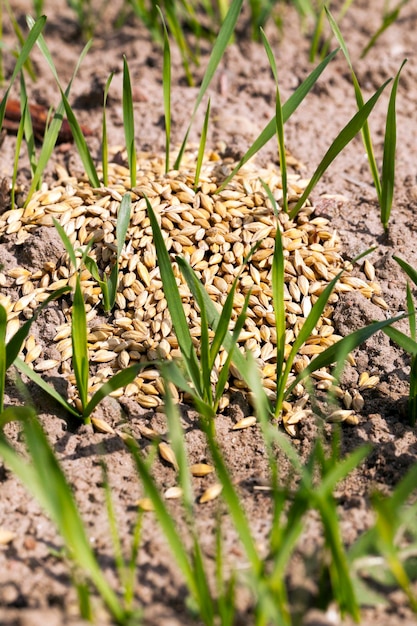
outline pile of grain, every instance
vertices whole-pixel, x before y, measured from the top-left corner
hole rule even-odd
[[[201,333],[199,311],[174,260],[179,254],[189,261],[220,311],[231,285],[251,247],[260,240],[260,246],[242,272],[235,297],[233,322],[237,318],[247,293],[251,291],[247,319],[238,343],[242,350],[251,350],[257,360],[266,391],[273,399],[276,379],[276,335],[271,283],[271,270],[277,221],[260,179],[268,184],[278,202],[282,200],[281,178],[273,166],[262,170],[248,163],[224,190],[218,192],[219,185],[235,164],[215,153],[208,155],[203,166],[198,189],[194,188],[196,153],[188,151],[181,170],[164,173],[164,160],[156,155],[138,154],[137,186],[131,190],[129,171],[121,165],[110,164],[109,186],[94,190],[85,178],[73,178],[61,167],[57,168],[58,180],[52,189],[44,187],[34,195],[26,207],[8,211],[0,217],[0,234],[14,235],[16,245],[29,245],[32,234],[40,225],[53,227],[53,216],[62,225],[76,250],[81,249],[94,237],[91,253],[104,273],[108,273],[114,261],[117,211],[123,194],[130,190],[132,199],[131,219],[120,263],[120,277],[115,309],[106,321],[97,321],[102,315],[100,289],[87,270],[81,267],[81,282],[87,307],[89,328],[88,343],[91,366],[91,394],[114,373],[134,362],[180,356],[161,281],[144,195],[148,197],[158,217],[181,293],[184,309],[197,350]],[[337,233],[332,231],[327,219],[315,216],[313,207],[307,205],[293,221],[282,211],[279,216],[285,256],[286,349],[287,353],[316,300],[328,283],[341,269],[345,270],[332,295],[315,330],[300,351],[294,363],[294,375],[306,366],[314,356],[340,339],[333,327],[332,312],[339,293],[357,290],[384,308],[371,264],[365,262],[363,279],[351,275],[352,265],[342,259]],[[58,263],[47,262],[40,272],[18,267],[5,267],[0,278],[3,293],[0,300],[9,313],[8,336],[12,335],[19,326],[19,318],[30,318],[34,310],[53,290],[66,284],[74,285],[75,274],[64,252]],[[60,303],[67,321],[57,329],[56,340],[61,360],[42,359],[42,349],[31,334],[23,347],[22,356],[38,373],[55,368],[70,381],[70,396],[76,397],[75,382],[71,367],[71,300],[67,298]],[[134,382],[119,392],[135,398],[141,406],[156,409],[161,405],[162,382],[157,368],[141,372]],[[298,200],[307,183],[295,176],[289,179],[289,207]],[[300,401],[293,407],[285,405],[287,412],[298,415],[305,405],[305,389],[299,384],[294,390]],[[247,389],[238,370],[232,367],[228,390]],[[19,287],[19,299],[13,302],[6,292],[13,285]],[[324,385],[330,384],[327,372],[318,372],[317,377]],[[212,381],[227,355],[221,350]],[[222,409],[229,403],[227,393],[221,404]]]

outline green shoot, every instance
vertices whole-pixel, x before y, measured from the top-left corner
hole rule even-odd
[[[24,43],[24,36],[21,29],[19,24],[12,10],[10,5],[9,0],[3,0],[2,4],[4,5],[8,14],[13,30],[18,41],[19,45],[23,47]],[[28,56],[24,63],[24,66],[31,80],[34,82],[36,81],[36,74],[31,60]],[[40,13],[36,18],[41,18]],[[0,15],[1,18],[1,12]]]
[[[243,0],[232,0],[228,13],[222,24],[217,38],[214,44],[203,80],[198,93],[197,98],[191,117],[189,125],[176,160],[174,165],[174,169],[179,169],[182,158],[188,139],[189,134],[197,111],[214,75],[219,63],[223,57],[224,53],[234,29],[242,7]]]
[[[206,143],[210,113],[210,108],[211,104],[209,98],[208,102],[203,125],[197,159],[196,169],[194,183],[194,187],[196,190],[198,186],[201,169],[203,162]]]
[[[31,118],[29,110],[26,86],[23,71],[20,76],[20,94],[22,117],[24,121],[24,135],[28,153],[32,175],[33,175],[36,170],[37,164],[35,145],[35,140]],[[13,191],[14,189],[14,183],[13,185]],[[18,153],[17,148],[16,151]]]
[[[25,486],[35,497],[53,521],[64,540],[68,555],[84,575],[95,585],[116,623],[125,623],[127,616],[117,597],[108,584],[95,557],[85,528],[79,513],[72,491],[40,425],[32,407],[9,407],[0,416],[0,455]],[[15,451],[2,432],[4,425],[11,421],[22,422],[27,450],[30,458],[30,462],[23,461],[21,454]]]
[[[103,307],[105,312],[108,313],[113,309],[116,299],[119,276],[119,260],[125,242],[127,230],[129,226],[131,209],[131,197],[128,193],[123,196],[117,216],[116,233],[117,251],[115,261],[111,271],[109,277],[101,278],[96,261],[91,257],[87,255],[84,258],[84,262],[87,268],[98,283],[101,289],[103,297]]]
[[[19,124],[16,140],[16,144],[14,158],[13,168],[12,183],[10,197],[11,209],[15,209],[15,195],[17,175],[18,175],[19,159],[22,142],[24,133],[25,121],[28,109],[27,96],[23,106],[21,118]]]
[[[371,38],[368,43],[365,47],[361,54],[361,58],[364,58],[379,38],[398,18],[402,7],[408,4],[409,0],[400,0],[394,8],[385,12],[384,13],[381,25],[376,32]]]
[[[112,72],[108,78],[105,85],[104,91],[103,102],[102,125],[102,140],[101,145],[102,167],[103,185],[106,186],[108,185],[108,141],[107,132],[106,109],[107,99],[110,86],[114,73]]]
[[[28,58],[30,53],[40,34],[46,22],[46,17],[43,17],[33,23],[33,25],[18,57],[7,89],[0,103],[0,129],[2,128],[4,119],[7,101],[12,87],[15,80],[21,71]]]
[[[86,141],[80,126],[77,120],[66,96],[64,92],[60,88],[62,100],[66,114],[77,149],[83,163],[87,175],[90,182],[93,187],[100,187],[100,183],[94,163]]]
[[[395,180],[396,144],[396,98],[399,80],[401,71],[407,61],[404,59],[394,80],[390,96],[387,114],[384,144],[383,160],[381,178],[381,221],[385,231],[387,231],[392,205],[394,192]]]
[[[409,284],[407,282],[407,293],[406,298],[410,335],[409,337],[394,327],[385,328],[384,331],[390,338],[394,342],[405,350],[411,357],[410,384],[408,406],[408,412],[409,422],[411,426],[415,426],[417,419],[417,346],[416,309]],[[417,271],[399,257],[395,256],[394,259],[417,287]]]
[[[137,174],[136,169],[136,159],[135,136],[133,101],[130,76],[128,64],[125,55],[123,58],[123,95],[122,99],[123,111],[123,120],[126,146],[129,168],[130,172],[131,186],[133,189],[136,185],[136,178]]]
[[[308,198],[312,190],[318,182],[333,161],[340,153],[352,140],[361,129],[368,118],[380,96],[390,80],[388,80],[381,86],[369,100],[365,103],[340,132],[327,151],[322,160],[317,167],[303,193],[290,213],[291,219],[294,219]]]
[[[171,516],[147,465],[138,448],[136,441],[132,439],[127,439],[126,444],[131,452],[139,475],[146,494],[151,499],[156,517],[168,543],[175,560],[183,575],[192,598],[200,613],[201,619],[207,624],[213,624],[213,611],[211,597],[203,568],[199,566],[199,575],[196,575],[197,561],[196,547],[198,546],[196,536],[194,536],[193,549],[193,558],[189,556],[187,548],[178,531],[175,521]]]
[[[362,128],[362,137],[381,210],[381,220],[383,227],[387,230],[393,199],[395,176],[396,128],[396,98],[400,74],[406,62],[404,59],[394,80],[389,101],[385,130],[383,163],[381,177],[380,176],[375,156],[368,122],[366,120]],[[359,110],[365,107],[361,89],[353,67],[347,47],[340,30],[329,10],[325,7],[326,12],[330,25],[347,61],[351,73],[357,104]]]
[[[175,278],[170,258],[155,214],[149,201],[145,196],[154,239],[163,287],[168,306],[182,356],[186,374],[186,379],[176,364],[172,363],[170,372],[171,380],[192,396],[194,404],[207,418],[214,418],[227,382],[230,364],[233,359],[236,343],[244,324],[250,293],[246,298],[244,305],[235,325],[230,341],[225,343],[225,339],[233,310],[233,300],[239,277],[239,274],[234,281],[217,321],[214,338],[210,346],[209,337],[209,329],[210,325],[206,303],[207,294],[191,267],[182,259],[177,256],[176,260],[199,307],[201,319],[200,360],[199,362],[183,308],[180,293]],[[217,356],[223,344],[227,349],[228,357],[219,373],[213,394],[212,374]]]
[[[169,171],[171,128],[171,54],[167,28],[162,13],[158,7],[157,7],[160,14],[163,26],[164,37],[163,48],[163,96],[164,104],[165,126],[165,139],[166,143],[165,166],[165,174]]]
[[[278,79],[278,74],[275,59],[269,43],[263,30],[261,30],[261,34],[263,42],[274,77],[276,85],[276,113],[275,117],[276,125],[276,131],[278,142],[278,149],[283,195],[283,211],[288,214],[287,174],[286,155],[285,148],[284,125]]]
[[[43,172],[48,163],[54,149],[62,123],[64,111],[65,111],[64,103],[61,101],[45,134],[35,173],[34,172],[32,180],[25,203],[26,207],[38,186],[42,177]],[[45,41],[42,35],[37,34],[37,44],[49,66],[56,81],[61,90],[60,83],[52,58]],[[84,58],[90,47],[92,42],[90,42],[84,48],[80,56],[70,81],[64,95],[68,98],[73,81]],[[28,17],[27,20],[31,29],[30,33],[34,32],[35,26],[32,18]],[[0,121],[1,119],[1,109],[0,111]]]
[[[407,505],[407,501],[415,491],[417,476],[417,466],[414,465],[396,487],[390,497],[376,492],[371,499],[376,515],[375,525],[361,535],[350,549],[348,555],[350,569],[353,582],[358,591],[358,595],[364,604],[384,603],[385,599],[382,594],[396,583],[405,591],[413,611],[417,610],[416,598],[413,592],[408,573],[415,554],[416,544],[415,524],[416,504]],[[374,587],[380,590],[377,594]]]
[[[317,66],[282,106],[282,121],[285,123],[308,94],[324,70],[339,50],[334,50]],[[235,175],[247,161],[253,157],[277,132],[277,124],[275,116],[267,125],[230,174],[225,179],[219,188],[221,191],[232,180]]]

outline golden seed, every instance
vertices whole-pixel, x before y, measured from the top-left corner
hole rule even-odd
[[[108,424],[103,420],[99,418],[91,417],[91,422],[95,430],[96,431],[101,433],[114,434],[115,430]]]
[[[142,498],[141,498],[135,503],[142,511],[146,512],[150,512],[154,511],[154,505],[151,499],[146,497]]]
[[[158,445],[158,450],[161,458],[171,465],[178,471],[179,467],[174,453],[172,449],[168,444],[164,442],[160,442]]]
[[[233,425],[232,430],[238,430],[247,428],[254,425],[255,424],[257,420],[255,416],[250,416],[243,418]]]
[[[183,490],[179,487],[178,486],[174,486],[169,488],[165,491],[164,496],[167,499],[176,499],[181,498],[183,494]]]
[[[35,365],[34,369],[38,372],[43,372],[58,367],[60,363],[60,361],[53,359],[49,359],[41,361]]]
[[[380,380],[378,376],[370,376],[369,373],[365,372],[360,376],[358,385],[360,390],[363,390],[375,388],[377,384],[378,384]]]
[[[219,496],[222,490],[223,486],[219,483],[214,483],[214,484],[204,491],[202,495],[200,496],[199,501],[200,504],[206,503],[213,500]]]
[[[214,471],[214,467],[212,465],[204,463],[197,463],[190,466],[190,471],[193,476],[198,477],[203,477],[213,472]]]
[[[331,423],[345,422],[346,421],[354,414],[354,411],[350,410],[338,409],[334,411],[327,417],[327,421]]]

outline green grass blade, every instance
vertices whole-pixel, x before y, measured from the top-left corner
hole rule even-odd
[[[35,146],[35,140],[31,118],[28,105],[28,100],[25,81],[23,71],[20,76],[21,107],[22,112],[22,116],[24,120],[24,133],[28,154],[32,175],[36,172],[37,160]],[[13,192],[14,190],[14,184],[13,186]]]
[[[23,343],[29,333],[31,325],[36,321],[41,311],[53,300],[72,290],[69,286],[64,286],[50,294],[38,307],[33,314],[32,318],[26,321],[22,325],[8,342],[6,349],[6,370],[10,367],[19,353]]]
[[[6,377],[6,340],[7,318],[7,313],[4,307],[0,304],[0,416],[3,411],[4,407],[5,375]]]
[[[238,339],[245,323],[247,315],[247,309],[249,304],[250,292],[247,293],[241,313],[239,315],[234,328],[232,336],[232,344],[231,348],[228,352],[226,360],[218,376],[218,380],[216,385],[215,402],[216,411],[230,374],[230,366],[232,362],[234,354],[238,349],[237,342],[238,344]],[[224,336],[221,342],[223,343]]]
[[[148,199],[145,194],[146,203],[153,233],[154,243],[156,250],[165,297],[166,297],[171,318],[181,352],[187,371],[194,386],[200,395],[202,391],[201,386],[200,373],[198,361],[186,317],[184,312],[181,297],[176,282],[171,262],[156,216]]]
[[[84,263],[87,269],[95,280],[96,280],[101,290],[102,294],[102,300],[103,308],[105,312],[110,312],[112,308],[111,302],[113,297],[113,294],[115,299],[116,293],[112,294],[109,293],[109,287],[112,283],[111,279],[102,279],[96,262],[91,256],[85,256]],[[112,273],[116,270],[116,281],[118,272],[116,267],[113,267]]]
[[[311,363],[297,376],[295,380],[288,388],[285,393],[286,398],[290,394],[295,385],[313,372],[322,367],[327,367],[332,364],[339,362],[343,364],[348,354],[358,346],[365,341],[376,332],[383,329],[401,319],[405,316],[401,315],[390,319],[372,323],[367,326],[355,331],[328,348],[323,352],[317,355]]]
[[[337,53],[339,49],[336,49],[327,56],[310,74],[282,106],[282,115],[283,123],[285,123],[307,95],[317,81],[320,76],[327,66]],[[267,125],[233,170],[222,183],[218,190],[223,189],[230,181],[245,163],[257,153],[276,133],[276,119],[275,116]]]
[[[164,361],[164,372],[172,384],[186,393],[189,394],[196,409],[208,422],[215,417],[215,413],[212,407],[206,403],[193,387],[190,386],[189,382],[185,376],[183,370],[185,369],[183,360],[178,360],[174,361]]]
[[[80,126],[75,116],[67,98],[61,89],[61,95],[67,117],[76,146],[91,185],[96,188],[100,187],[100,181],[86,141]]]
[[[16,182],[18,173],[20,152],[24,133],[25,122],[25,118],[27,113],[27,98],[22,110],[22,111],[17,133],[15,151],[13,162],[13,169],[11,185],[11,192],[10,196],[11,200],[11,209],[15,209],[15,196]]]
[[[150,363],[146,362],[140,362],[142,363],[137,363],[125,369],[120,371],[114,375],[96,391],[86,406],[84,412],[84,417],[89,417],[100,402],[111,393],[131,383],[145,367],[149,367]]]
[[[128,161],[130,173],[131,187],[135,187],[137,178],[136,165],[135,129],[134,124],[134,118],[133,101],[129,67],[125,56],[123,56],[123,94],[122,98],[123,116],[123,121]]]
[[[107,127],[106,110],[108,94],[110,87],[110,85],[114,75],[113,71],[108,78],[105,85],[104,91],[103,102],[102,125],[102,133],[101,150],[102,162],[103,182],[104,186],[108,186],[108,142]]]
[[[174,165],[175,170],[179,168],[188,138],[196,113],[207,90],[210,84],[218,65],[223,57],[228,44],[233,33],[243,4],[243,0],[232,0],[230,7],[221,27],[217,38],[214,44],[204,76],[191,117],[190,122],[178,155]]]
[[[272,269],[272,280],[273,302],[275,316],[277,356],[277,362],[276,366],[277,376],[277,381],[282,378],[285,354],[285,341],[286,317],[284,299],[284,278],[285,264],[284,255],[277,203],[268,185],[261,181],[270,201],[277,219],[275,242]]]
[[[410,0],[402,0],[395,6],[393,10],[389,11],[383,16],[383,20],[381,25],[370,39],[368,43],[365,47],[361,54],[360,58],[364,58],[368,53],[370,49],[374,46],[376,42],[379,38],[397,19],[399,15],[401,8]]]
[[[396,121],[396,98],[400,74],[406,62],[405,59],[395,77],[392,88],[388,106],[385,132],[384,145],[383,160],[381,178],[381,221],[385,230],[387,230],[392,206],[394,191],[395,179],[396,145],[397,140]]]
[[[220,319],[220,315],[210,297],[205,289],[203,289],[202,294],[205,304],[207,318],[209,326],[216,332]],[[223,342],[225,349],[229,352],[233,350],[233,356],[232,361],[238,368],[242,372],[245,368],[245,358],[239,350],[234,350],[234,341],[231,333],[228,331],[225,336]],[[194,297],[197,298],[197,291],[192,280],[187,281],[186,272],[186,266],[184,265],[182,269],[188,285]]]
[[[417,287],[417,271],[406,262],[397,256],[393,255],[393,259],[398,263],[403,270],[413,282]]]
[[[383,332],[393,341],[407,352],[413,356],[417,356],[417,342],[400,331],[396,328],[393,327],[383,328]]]
[[[262,28],[261,31],[261,35],[263,42],[274,77],[276,85],[276,113],[275,117],[276,125],[276,131],[278,142],[278,147],[283,196],[283,209],[287,214],[288,210],[287,177],[287,171],[285,145],[284,130],[284,123],[282,111],[281,101],[276,63],[271,47]]]
[[[26,40],[18,57],[9,82],[9,85],[0,103],[0,129],[2,128],[4,119],[6,106],[10,91],[17,76],[18,76],[29,57],[29,55],[41,32],[46,22],[46,17],[41,17],[40,19],[33,23],[33,24]]]
[[[208,102],[204,120],[203,129],[201,135],[198,153],[194,183],[194,187],[196,190],[198,186],[201,169],[203,162],[206,143],[207,137],[210,114],[211,103],[209,98]]]
[[[79,396],[83,410],[87,407],[88,397],[89,364],[88,360],[87,339],[87,325],[84,301],[79,276],[77,275],[72,311],[72,325],[71,329],[72,345],[72,362]]]
[[[409,319],[410,337],[416,342],[416,336],[417,332],[416,325],[416,309],[413,298],[409,283],[407,281],[407,291],[406,296],[407,308]]]
[[[208,372],[211,372],[216,357],[223,343],[224,338],[227,332],[233,310],[233,299],[237,283],[237,279],[235,279],[218,319],[212,344],[208,352],[208,357],[207,366]],[[209,326],[207,315],[207,308],[204,296],[204,288],[189,263],[182,258],[176,256],[176,260],[187,283],[191,291],[198,302],[200,309],[204,310],[204,316],[207,326]]]
[[[123,248],[125,244],[127,231],[129,226],[131,214],[131,193],[127,193],[123,195],[118,212],[117,219],[116,229],[117,249],[117,258],[119,259],[121,255]]]
[[[54,218],[52,218],[55,227],[59,235],[71,262],[74,270],[77,270],[77,261],[74,249],[72,244],[69,238],[61,224]]]
[[[302,195],[294,208],[290,213],[290,218],[294,219],[304,204],[312,190],[333,161],[339,154],[352,140],[361,129],[366,121],[380,96],[390,80],[387,80],[354,116],[342,130],[333,142],[315,171]]]
[[[308,316],[304,322],[293,344],[285,365],[283,373],[279,376],[277,371],[277,394],[275,414],[278,419],[282,409],[282,402],[286,394],[285,389],[290,372],[295,358],[301,347],[309,337],[316,326],[319,319],[337,282],[343,272],[340,272],[325,288],[313,306]],[[316,362],[315,358],[312,363]]]
[[[259,577],[263,568],[263,564],[257,550],[256,545],[250,530],[250,525],[243,510],[239,496],[236,490],[220,450],[211,430],[207,425],[203,424],[203,428],[206,434],[207,440],[213,461],[219,480],[222,485],[222,496],[227,505],[234,524],[249,561],[254,574]]]
[[[160,15],[163,27],[163,70],[162,74],[163,94],[164,107],[165,125],[165,173],[169,172],[170,149],[171,127],[171,52],[166,24],[162,13],[158,5],[157,8]]]
[[[165,372],[165,363],[161,362],[161,372],[164,382],[164,400],[165,412],[169,433],[170,443],[178,463],[178,472],[179,484],[183,493],[183,500],[185,508],[189,517],[188,521],[192,521],[194,496],[189,469],[188,470],[189,461],[184,438],[184,432],[181,423],[181,417],[178,409],[178,405],[174,403],[171,391],[169,385],[170,376],[168,371]]]
[[[192,74],[190,70],[189,62],[189,58],[193,56],[192,50],[188,44],[184,33],[184,29],[179,19],[175,7],[175,3],[167,2],[164,7],[169,27],[180,52],[182,60],[183,67],[186,75],[186,79],[189,86],[193,86],[194,82]]]
[[[68,550],[71,558],[92,581],[103,598],[115,620],[120,624],[124,618],[124,612],[116,596],[105,579],[91,548],[90,542],[80,515],[70,487],[67,482],[33,410],[27,407],[21,407],[22,411],[17,411],[18,407],[14,407],[10,412],[13,420],[22,420],[26,443],[31,462],[28,464],[22,461],[21,455],[16,453],[4,437],[0,435],[0,454],[29,491],[33,494],[58,528]]]
[[[43,173],[49,161],[55,146],[61,126],[62,126],[63,116],[65,109],[62,100],[56,110],[52,120],[45,134],[35,173],[34,173],[24,206],[28,204],[35,190],[37,189]],[[41,34],[38,39],[37,44],[49,66],[58,85],[59,89],[61,89],[60,83],[52,58],[45,41]],[[65,94],[68,99],[73,81],[86,54],[91,46],[91,40],[83,49],[77,63],[69,83],[65,91]],[[28,16],[28,23],[31,24],[31,20]]]
[[[79,419],[81,416],[79,412],[70,404],[66,400],[63,396],[62,396],[36,372],[32,369],[22,360],[18,357],[16,357],[13,363],[18,370],[33,381],[41,389],[63,407],[69,413]]]
[[[364,105],[364,101],[359,83],[355,73],[353,67],[347,47],[341,32],[336,21],[327,7],[325,5],[325,9],[329,23],[334,34],[350,68],[358,109],[361,109]],[[379,203],[381,200],[381,184],[378,167],[375,157],[368,121],[366,120],[362,129],[362,137],[376,191]]]

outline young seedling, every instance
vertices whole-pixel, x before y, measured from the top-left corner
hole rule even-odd
[[[386,593],[397,584],[405,593],[413,611],[417,613],[417,600],[414,589],[415,573],[415,557],[417,549],[415,519],[417,508],[415,503],[407,504],[415,491],[417,479],[417,466],[414,465],[389,496],[377,492],[370,496],[376,519],[375,524],[358,538],[348,552],[348,559],[351,576],[358,598],[363,605],[386,604]]]
[[[287,170],[284,131],[284,124],[278,78],[278,71],[273,53],[269,43],[263,30],[261,30],[261,34],[264,45],[275,81],[276,85],[276,113],[275,117],[276,127],[276,133],[278,141],[278,148],[283,198],[283,209],[285,213],[288,213],[288,197],[287,192],[288,188],[287,181]]]
[[[242,6],[243,0],[232,0],[230,7],[220,29],[219,33],[214,44],[204,76],[202,83],[199,90],[194,108],[192,112],[189,125],[186,132],[174,165],[174,169],[179,169],[184,152],[188,139],[189,134],[198,109],[209,86],[217,68],[223,56],[235,28]]]
[[[281,111],[282,121],[278,121],[278,127],[276,116],[270,121],[230,174],[225,179],[220,186],[219,191],[225,187],[245,163],[253,156],[276,134],[277,130],[281,133],[281,128],[304,99],[328,64],[334,57],[339,50],[335,50],[326,57],[297,89],[284,104]],[[355,136],[360,131],[386,86],[391,81],[387,80],[358,112],[342,130],[333,142],[318,166],[304,192],[290,213],[291,220],[298,214],[312,190],[333,161]]]
[[[123,58],[123,95],[122,99],[123,113],[123,121],[127,154],[129,168],[130,172],[131,186],[133,189],[136,185],[136,179],[137,175],[136,168],[135,126],[134,121],[133,99],[129,68],[125,55]]]
[[[177,407],[174,403],[169,389],[167,364],[161,364],[165,391],[164,395],[165,411],[167,418],[171,443],[178,464],[179,484],[182,490],[182,497],[187,523],[187,545],[183,539],[152,476],[147,463],[143,458],[136,442],[133,438],[126,440],[126,444],[131,452],[136,465],[137,471],[146,494],[150,498],[155,515],[163,531],[174,558],[183,575],[194,606],[203,622],[209,626],[215,625],[216,606],[209,585],[202,552],[194,520],[194,498],[191,481],[188,458],[185,446],[184,436]],[[187,546],[190,534],[192,542],[191,550]]]
[[[56,110],[45,134],[37,164],[25,202],[25,206],[27,206],[33,194],[36,190],[42,178],[43,173],[49,161],[55,146],[62,123],[65,106],[62,100]],[[59,80],[52,58],[42,34],[38,33],[35,40],[50,68],[55,79],[62,93]],[[80,56],[70,81],[65,91],[65,98],[68,98],[73,81],[83,60],[93,42],[89,42],[84,48]],[[35,27],[38,22],[34,23],[33,19],[28,16],[27,20],[28,24],[31,29],[29,37],[35,31]],[[95,173],[94,177],[94,164],[92,170],[94,183],[99,183]],[[88,157],[83,151],[79,156],[84,157],[87,163]],[[1,114],[1,105],[0,108],[0,121],[2,121]]]
[[[125,243],[126,235],[130,223],[131,205],[131,197],[128,193],[123,196],[117,216],[116,233],[116,240],[117,248],[116,257],[111,271],[108,277],[101,278],[96,261],[91,257],[87,255],[84,259],[85,265],[99,285],[101,289],[103,297],[103,307],[105,312],[108,313],[113,309],[115,303],[119,278],[119,260]]]
[[[404,59],[394,79],[389,101],[385,129],[382,171],[380,176],[374,152],[369,126],[367,120],[362,126],[362,137],[375,187],[380,208],[381,223],[387,232],[392,205],[395,181],[396,126],[396,99],[400,74],[406,62]],[[336,21],[329,10],[325,7],[326,14],[334,34],[342,50],[350,69],[358,108],[360,111],[364,106],[364,101],[361,89],[352,64],[346,44]]]
[[[63,539],[67,555],[71,562],[75,564],[80,574],[94,585],[107,607],[116,624],[128,624],[130,611],[125,610],[118,597],[109,585],[93,552],[89,537],[77,507],[72,490],[39,423],[34,409],[29,406],[8,408],[0,414],[0,456],[37,500],[56,526]],[[14,421],[22,424],[29,461],[23,460],[22,455],[16,451],[3,433],[4,424]],[[89,589],[83,585],[78,590],[83,602],[80,607],[84,617],[89,618]]]
[[[102,167],[103,185],[106,186],[108,185],[108,141],[107,132],[106,109],[107,99],[110,86],[114,73],[111,73],[109,77],[106,82],[104,90],[103,101],[102,124],[102,140],[101,145]]]
[[[417,419],[417,342],[416,309],[409,283],[407,281],[407,288],[406,299],[410,333],[410,338],[395,327],[384,328],[384,332],[390,337],[389,338],[411,355],[410,381],[408,407],[408,412],[409,422],[411,426],[415,426]],[[400,266],[415,285],[417,287],[417,271],[399,257],[393,256],[394,259]]]
[[[33,47],[41,33],[46,21],[46,17],[43,17],[33,23],[33,25],[18,57],[7,89],[0,103],[0,129],[2,128],[4,119],[7,102],[10,92],[15,80],[22,70],[26,62]]]
[[[250,293],[246,298],[244,305],[234,327],[231,344],[228,349],[228,356],[218,375],[214,391],[212,383],[212,375],[216,358],[223,344],[233,312],[233,300],[239,276],[235,278],[222,310],[211,346],[209,339],[209,325],[204,296],[206,292],[190,266],[182,259],[176,256],[176,260],[199,306],[201,319],[200,362],[198,358],[184,312],[180,294],[175,278],[171,262],[156,216],[148,199],[145,197],[153,234],[154,241],[165,295],[180,349],[186,374],[185,378],[178,366],[174,362],[175,374],[175,384],[191,395],[196,406],[200,412],[210,419],[214,417],[228,379],[229,369],[235,346],[244,323]]]

